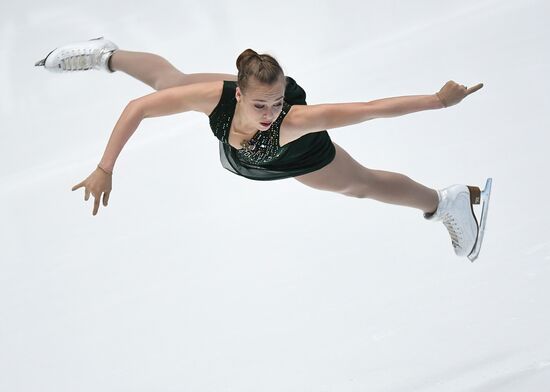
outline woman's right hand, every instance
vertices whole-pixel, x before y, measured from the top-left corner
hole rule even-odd
[[[109,197],[112,187],[112,173],[109,173],[102,169],[98,166],[85,180],[74,186],[73,185],[72,191],[80,188],[84,186],[85,188],[85,201],[89,200],[90,193],[94,196],[95,200],[94,202],[93,215],[95,216],[98,212],[101,195],[103,194],[103,205],[107,207]]]

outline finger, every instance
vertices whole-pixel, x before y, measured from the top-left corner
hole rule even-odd
[[[94,199],[94,204],[93,215],[95,216],[97,214],[99,207],[99,203],[100,199],[99,197]]]
[[[467,95],[468,95],[482,88],[483,87],[483,83],[480,83],[468,89],[467,90]]]
[[[87,201],[89,199],[90,195],[90,190],[87,188],[85,188],[85,201]]]
[[[108,201],[110,194],[110,192],[107,192],[103,194],[103,205],[106,206],[108,205]]]
[[[83,186],[84,181],[80,182],[79,184],[75,185],[72,187],[72,191],[73,191]]]

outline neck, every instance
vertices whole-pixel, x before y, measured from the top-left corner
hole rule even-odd
[[[237,134],[244,136],[253,136],[257,131],[257,129],[250,131],[246,130],[246,125],[242,124],[241,117],[239,109],[239,103],[237,102],[235,113],[233,119],[233,131]]]

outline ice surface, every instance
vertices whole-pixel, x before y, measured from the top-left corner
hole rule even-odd
[[[550,386],[550,253],[548,191],[549,100],[548,3],[543,1],[331,1],[225,2],[217,1],[136,3],[131,1],[80,3],[55,1],[3,3],[0,9],[0,392],[151,391],[327,392],[332,391],[544,391]],[[58,45],[103,35],[124,49],[160,53],[185,73],[206,72],[236,73],[235,60],[246,47],[272,54],[308,93],[308,104],[368,101],[385,97],[436,93],[449,79],[468,86],[483,82],[485,86],[456,106],[330,130],[331,138],[366,167],[403,173],[428,186],[442,188],[455,183],[482,186],[487,177],[494,178],[489,217],[481,255],[474,263],[455,256],[444,225],[424,221],[421,211],[312,189],[293,180],[256,182],[237,177],[220,166],[217,143],[203,114],[191,113],[144,120],[124,149],[116,163],[110,205],[92,217],[93,198],[84,203],[83,190],[70,191],[94,169],[121,111],[130,100],[152,92],[151,88],[125,74],[96,72],[51,74],[33,64]]]

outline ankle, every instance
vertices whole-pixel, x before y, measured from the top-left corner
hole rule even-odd
[[[110,72],[114,72],[114,70],[111,65],[111,63],[112,55],[111,55],[108,60],[107,65],[108,68]]]
[[[108,69],[111,73],[116,71],[116,70],[112,64],[112,60],[113,56],[116,52],[117,51],[112,51],[114,52],[111,52],[107,61],[107,67]]]
[[[436,213],[439,206],[440,198],[439,193],[437,190],[433,190],[431,203],[427,211],[423,211],[425,217],[430,217]]]

